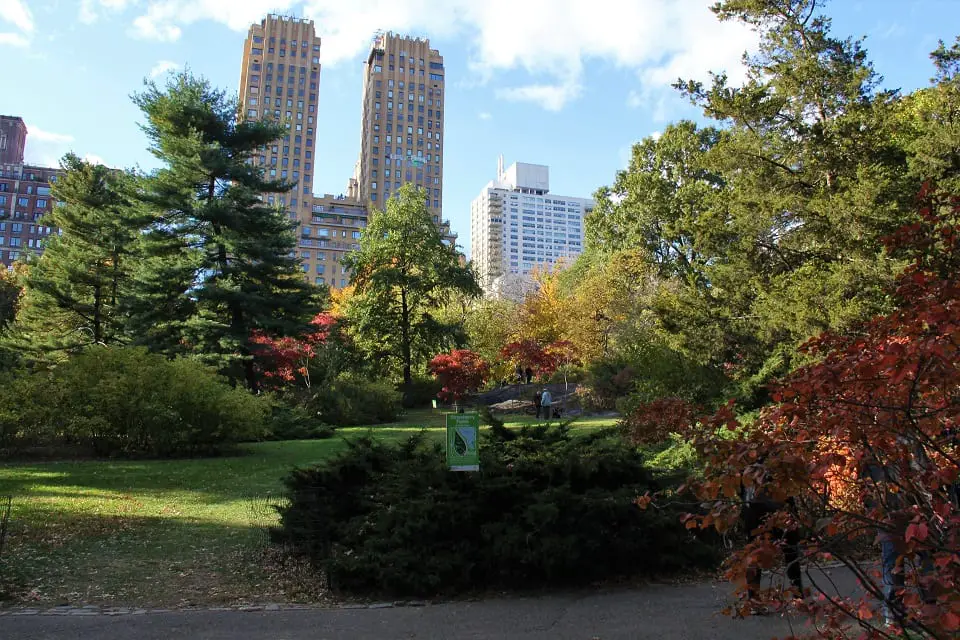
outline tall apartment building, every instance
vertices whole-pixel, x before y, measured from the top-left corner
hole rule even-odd
[[[531,272],[537,269],[549,269],[561,262],[569,265],[582,252],[584,237],[584,217],[595,208],[591,199],[551,194],[549,190],[549,166],[514,162],[506,171],[500,157],[497,179],[489,182],[471,204],[471,236],[472,258],[487,296],[519,297],[531,288]]]
[[[296,183],[295,189],[287,194],[263,194],[268,203],[284,206],[292,219],[298,221],[298,250],[306,280],[339,288],[349,282],[349,273],[342,268],[341,257],[358,246],[359,230],[366,226],[366,210],[356,197],[325,195],[321,197],[313,194],[314,167],[318,151],[316,137],[320,74],[320,39],[316,35],[313,21],[271,14],[250,28],[244,46],[240,83],[241,117],[269,119],[284,123],[288,130],[285,137],[262,151],[256,161],[267,173],[267,177],[284,179]]]
[[[0,115],[0,164],[23,164],[27,130],[26,125],[20,117]]]
[[[241,117],[252,119],[267,119],[284,123],[287,130],[285,137],[261,151],[257,163],[264,168],[268,176],[296,183],[295,189],[287,194],[267,195],[268,201],[286,206],[293,219],[308,214],[312,206],[312,193],[316,146],[316,131],[320,70],[320,39],[316,36],[313,21],[269,14],[262,22],[251,26],[244,44],[240,84]]]
[[[7,150],[13,153],[2,158],[13,158],[14,162],[0,161],[0,263],[8,267],[28,253],[42,254],[42,241],[52,233],[58,232],[55,228],[39,224],[41,217],[49,212],[55,204],[50,194],[51,186],[62,172],[57,168],[28,165],[23,163],[23,154],[26,138],[26,129],[21,119],[2,116],[0,120],[0,131],[7,134]],[[8,135],[12,129],[14,136]],[[0,132],[0,140],[4,139]]]
[[[438,50],[430,48],[429,40],[387,33],[376,35],[365,63],[362,90],[361,148],[351,185],[361,201],[375,208],[382,208],[386,200],[403,184],[414,183],[426,191],[428,210],[449,238],[449,225],[442,219],[445,77],[443,59]]]

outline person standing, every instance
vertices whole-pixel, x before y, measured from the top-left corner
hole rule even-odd
[[[543,415],[545,419],[550,420],[552,416],[552,396],[548,389],[544,387],[540,395],[540,402]]]
[[[524,374],[523,369],[521,365],[517,364],[515,368],[515,374],[516,380],[518,384],[523,384]]]
[[[534,402],[536,410],[536,416],[538,420],[541,416],[542,404],[542,391],[537,391],[534,398]]]
[[[526,383],[531,385],[533,372],[531,368],[528,366],[525,371]]]

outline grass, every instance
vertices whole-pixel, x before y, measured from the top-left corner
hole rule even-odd
[[[367,433],[367,428],[340,429],[340,437],[327,440],[270,442],[244,445],[240,455],[203,459],[140,461],[76,461],[0,465],[0,495],[14,496],[10,535],[0,569],[0,578],[18,583],[17,600],[51,604],[83,604],[161,606],[218,605],[313,598],[317,595],[296,593],[283,577],[294,569],[266,562],[265,528],[275,521],[270,504],[282,491],[282,479],[292,467],[316,464],[337,454],[346,446],[343,438]],[[442,413],[416,410],[397,423],[375,427],[376,437],[399,440],[422,428],[438,439],[442,438],[444,418]],[[579,429],[611,426],[615,418],[586,418],[576,423]],[[532,416],[512,417],[509,426],[536,422]]]

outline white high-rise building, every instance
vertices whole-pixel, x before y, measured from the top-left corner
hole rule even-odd
[[[536,270],[549,270],[559,263],[570,265],[583,250],[585,215],[594,209],[594,201],[584,198],[554,195],[549,192],[549,166],[517,162],[504,171],[502,156],[498,163],[498,178],[488,183],[471,204],[471,236],[472,258],[486,296],[519,299],[532,287],[531,273]]]

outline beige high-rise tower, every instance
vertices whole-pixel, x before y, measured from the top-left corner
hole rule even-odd
[[[443,59],[438,50],[431,49],[429,40],[387,33],[377,35],[373,42],[364,67],[360,156],[351,185],[356,189],[361,201],[375,208],[382,208],[385,201],[404,183],[414,183],[425,190],[428,207],[436,223],[446,229],[442,216],[445,80]]]
[[[297,184],[288,194],[266,196],[272,204],[276,197],[290,212],[293,219],[311,210],[316,147],[316,130],[320,69],[320,39],[316,36],[313,20],[271,15],[250,27],[244,46],[240,85],[241,117],[268,119],[286,123],[287,135],[260,152],[257,163],[264,167],[268,178],[284,179]]]

